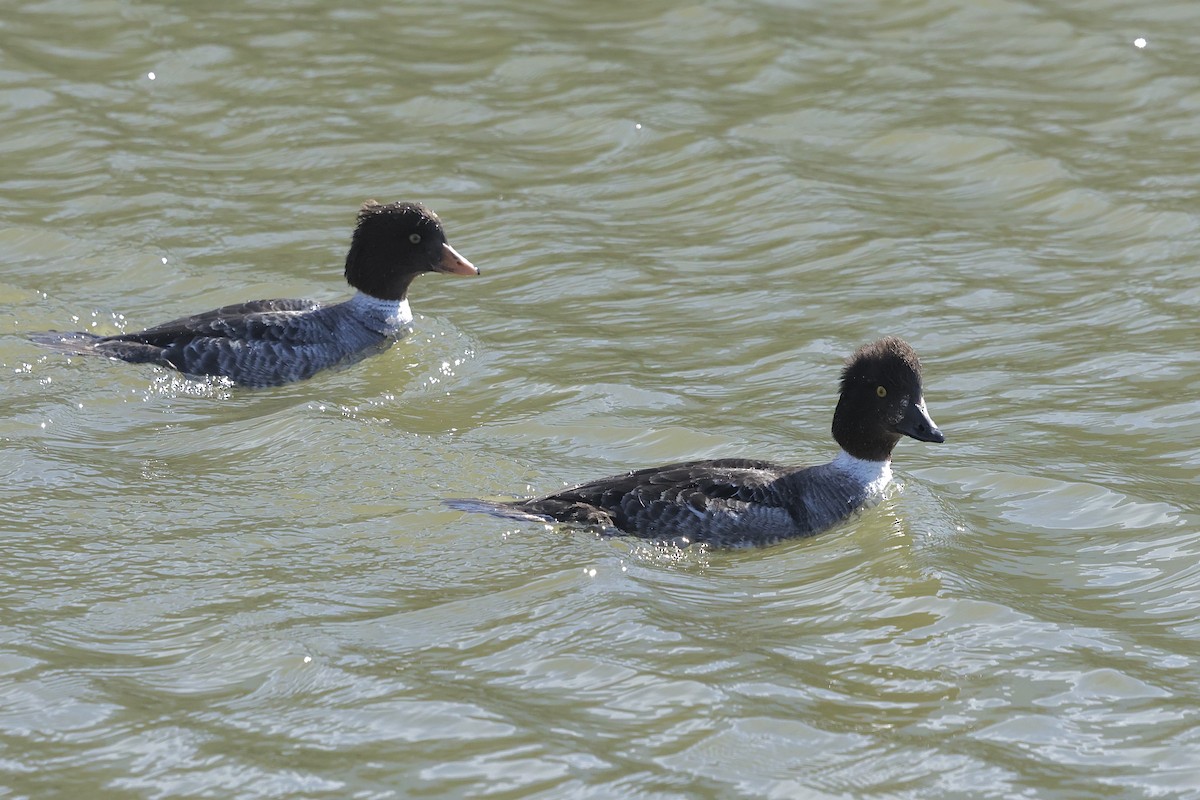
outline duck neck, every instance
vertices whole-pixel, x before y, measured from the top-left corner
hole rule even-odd
[[[357,255],[353,249],[347,259],[344,275],[347,282],[355,289],[377,298],[398,301],[406,299],[407,292],[411,284],[420,273],[416,271],[398,271],[393,264],[384,262],[380,259]]]
[[[378,298],[364,292],[359,291],[345,304],[365,326],[384,335],[392,335],[410,326],[413,318],[407,299],[390,300]]]
[[[869,494],[875,494],[883,491],[892,478],[892,471],[890,465],[890,459],[878,460],[865,459],[854,456],[842,449],[831,463],[833,467],[851,477],[855,483],[864,487]]]

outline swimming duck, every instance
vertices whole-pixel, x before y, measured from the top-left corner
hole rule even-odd
[[[422,272],[438,272],[457,275],[476,275],[479,271],[448,243],[439,217],[420,203],[405,202],[382,204],[369,200],[360,209],[345,266],[345,279],[358,292],[346,301],[328,305],[301,299],[256,300],[170,321],[135,333],[101,336],[83,332],[63,333],[52,331],[30,335],[31,340],[60,352],[104,356],[135,363],[152,363],[197,376],[223,376],[240,385],[251,387],[275,386],[308,378],[325,368],[349,364],[384,350],[411,329],[413,318],[406,295],[410,284]]]
[[[887,337],[858,349],[846,362],[841,375],[840,396],[833,416],[832,433],[841,451],[828,463],[809,467],[783,466],[759,460],[729,459],[693,461],[648,468],[596,480],[539,498],[504,502],[476,501],[448,501],[455,508],[520,519],[594,526],[609,534],[626,534],[684,545],[701,541],[717,546],[763,545],[787,538],[810,536],[829,529],[879,499],[892,477],[890,462],[893,449],[903,435],[925,442],[944,443],[944,435],[929,416],[923,395],[921,365],[913,348],[900,338]]]

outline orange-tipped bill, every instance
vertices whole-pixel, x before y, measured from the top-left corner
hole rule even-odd
[[[480,272],[473,264],[463,257],[448,243],[444,243],[442,257],[434,266],[435,271],[449,274],[462,275],[476,275]]]

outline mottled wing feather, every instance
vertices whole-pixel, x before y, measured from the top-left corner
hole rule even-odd
[[[238,383],[249,386],[272,386],[306,378],[337,362],[327,344],[332,331],[319,315],[310,315],[320,304],[310,300],[277,299],[254,301],[228,306],[161,324],[141,331],[107,337],[93,347],[96,352],[129,361],[158,363],[192,375],[238,376]]]
[[[767,462],[739,459],[689,462],[647,469],[583,484],[547,497],[513,504],[524,512],[545,515],[563,522],[606,526],[640,536],[684,536],[699,541],[727,542],[753,539],[746,530],[758,530],[764,538],[773,538],[807,529],[805,508],[788,506],[776,483],[780,477],[796,471]]]
[[[253,301],[224,307],[168,322],[137,332],[108,337],[108,341],[135,342],[161,347],[181,344],[192,339],[208,338],[221,339],[239,339],[288,342],[299,344],[307,340],[315,340],[314,334],[328,334],[328,327],[321,325],[318,330],[292,324],[296,316],[317,309],[320,304],[310,300],[278,299]]]
[[[785,469],[772,463],[742,459],[724,459],[709,461],[685,462],[640,470],[587,483],[553,494],[558,499],[572,498],[576,501],[604,507],[615,505],[622,497],[631,496],[659,499],[665,496],[677,497],[686,492],[697,492],[709,498],[739,499],[745,501],[768,502],[769,498],[763,489]]]

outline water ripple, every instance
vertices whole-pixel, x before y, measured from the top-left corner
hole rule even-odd
[[[680,3],[338,7],[312,0],[279,9],[46,2],[8,12],[0,32],[4,277],[0,285],[2,621],[0,625],[0,775],[17,796],[460,797],[1156,797],[1196,793],[1199,476],[1194,205],[1195,5],[1051,7],[930,0],[911,4]],[[754,456],[804,464],[824,459],[841,358],[884,332],[908,337],[925,359],[927,401],[949,440],[939,448],[903,441],[896,452],[897,487],[882,504],[829,535],[748,552],[685,550],[457,513],[444,497],[528,495],[622,469],[693,457]],[[341,268],[356,206],[368,197],[423,199],[441,212],[453,243],[484,270],[471,285],[429,276],[415,284],[416,333],[380,357],[297,386],[254,393],[142,367],[41,353],[22,333],[74,326],[114,332],[252,296],[342,297]]]

